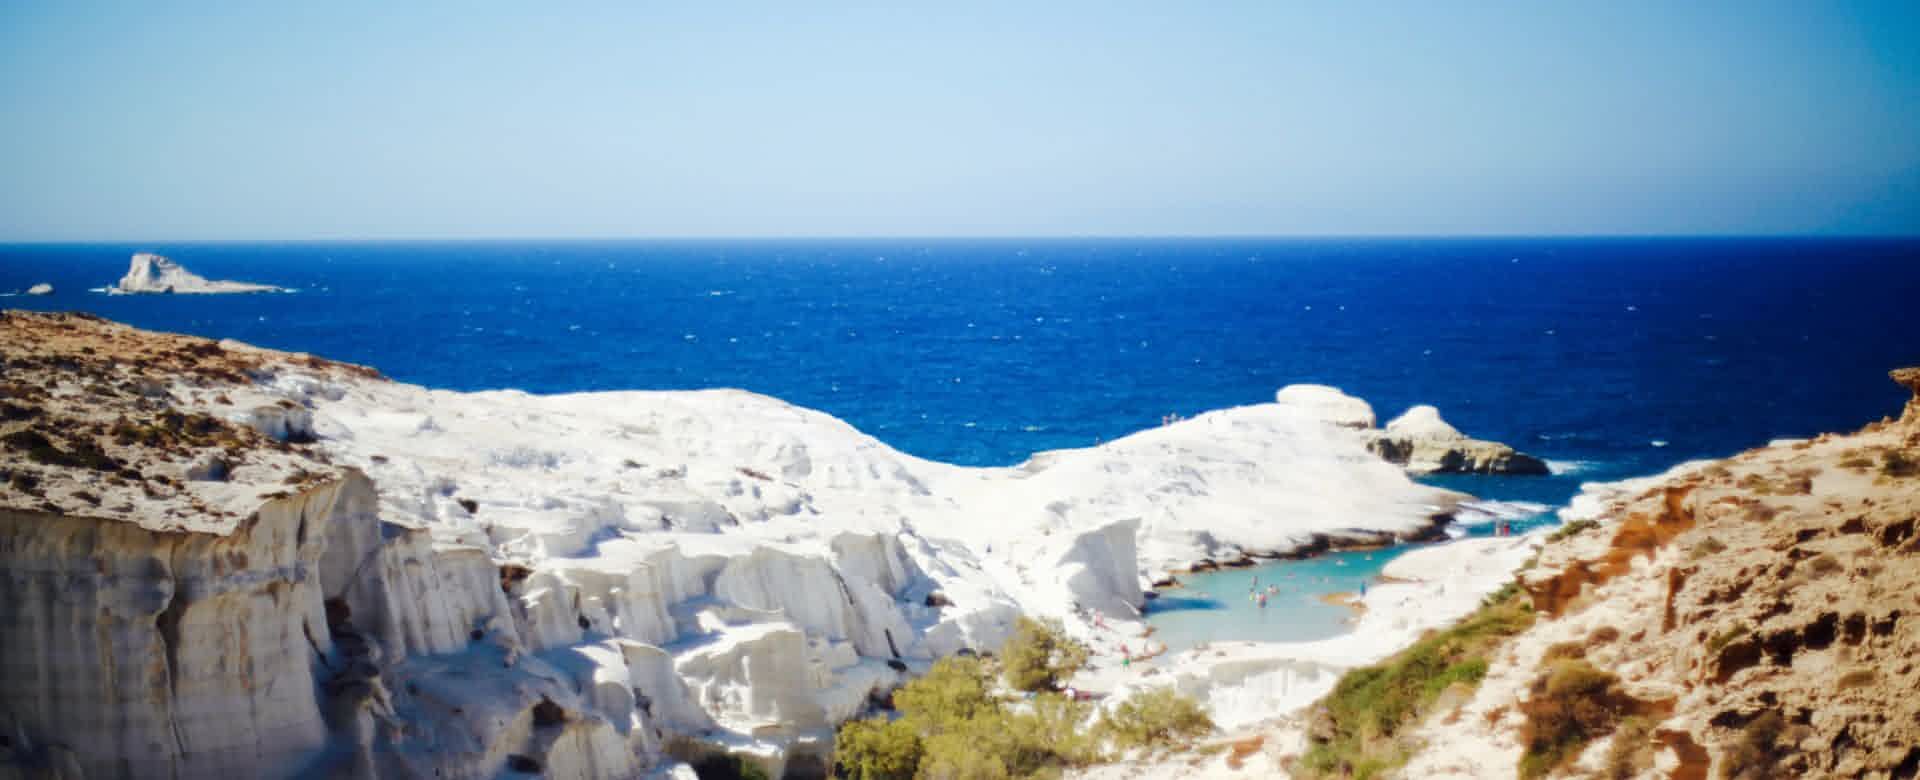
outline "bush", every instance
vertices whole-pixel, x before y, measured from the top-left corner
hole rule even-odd
[[[1601,776],[1607,780],[1628,780],[1654,765],[1654,749],[1651,741],[1653,724],[1648,718],[1635,716],[1622,721],[1613,738]]]
[[[1051,619],[1040,621],[1021,616],[1017,624],[1015,634],[1003,646],[1000,652],[1007,684],[1016,690],[1035,691],[1054,689],[1087,664],[1088,653],[1085,647],[1067,637],[1060,621]]]
[[[1572,760],[1593,740],[1611,732],[1621,720],[1632,713],[1636,703],[1619,689],[1618,677],[1583,660],[1559,660],[1551,663],[1531,687],[1529,699],[1519,706],[1526,718],[1520,735],[1524,750],[1519,767],[1519,776],[1523,778],[1542,777]]]
[[[1548,542],[1558,542],[1600,526],[1597,521],[1589,519],[1584,519],[1566,523],[1549,536]]]
[[[1381,663],[1349,671],[1319,705],[1311,721],[1309,749],[1292,769],[1297,776],[1330,776],[1367,778],[1404,763],[1408,747],[1399,740],[1399,730],[1424,718],[1440,693],[1456,685],[1475,687],[1486,674],[1489,654],[1509,637],[1526,629],[1534,619],[1517,589],[1504,601],[1485,607],[1454,626],[1431,634]]]
[[[967,731],[970,723],[989,713],[1000,711],[1001,705],[990,693],[987,672],[977,658],[951,657],[936,662],[927,675],[911,682],[896,691],[893,698],[896,707],[909,719],[920,734],[928,736]]]
[[[1099,760],[1098,742],[1084,726],[1091,707],[1048,692],[1031,698],[1029,708],[1016,712],[991,691],[992,672],[979,658],[955,657],[938,661],[926,676],[904,685],[892,695],[902,717],[890,723],[879,719],[851,721],[841,726],[834,759],[842,776],[857,778],[991,778],[1034,777]]]
[[[838,776],[860,780],[912,780],[924,752],[921,739],[913,727],[904,721],[888,721],[884,717],[849,721],[841,726],[836,740],[833,761]]]
[[[1774,777],[1781,755],[1778,745],[1779,737],[1785,729],[1785,721],[1777,710],[1769,710],[1748,723],[1737,742],[1728,748],[1723,758],[1724,775],[1731,780],[1757,780]]]
[[[1158,688],[1134,696],[1121,703],[1101,718],[1100,730],[1111,737],[1115,744],[1124,748],[1149,747],[1170,747],[1211,733],[1215,725],[1197,701],[1170,688]]]

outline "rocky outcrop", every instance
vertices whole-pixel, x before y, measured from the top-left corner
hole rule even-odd
[[[1716,462],[1688,464],[1620,491],[1597,490],[1560,537],[1549,541],[1519,580],[1544,619],[1511,642],[1472,700],[1441,714],[1423,731],[1431,746],[1405,770],[1421,777],[1509,776],[1519,759],[1520,712],[1533,683],[1552,659],[1579,658],[1618,678],[1625,694],[1660,707],[1652,727],[1599,736],[1562,775],[1598,773],[1612,756],[1648,755],[1648,762],[1624,765],[1632,776],[1755,777],[1913,777],[1920,769],[1920,672],[1920,564],[1920,448],[1899,425],[1875,424],[1856,434],[1777,444]],[[1612,744],[1629,737],[1645,744]]]
[[[1920,432],[1920,367],[1893,370],[1889,375],[1896,383],[1909,390],[1913,394],[1905,406],[1899,422],[1911,430]]]
[[[1443,420],[1435,406],[1416,405],[1381,429],[1376,429],[1374,412],[1368,402],[1324,385],[1296,384],[1280,389],[1275,401],[1284,408],[1341,429],[1355,432],[1370,452],[1415,474],[1446,473],[1529,475],[1545,475],[1551,472],[1546,462],[1501,443],[1471,439]]]
[[[1541,475],[1550,474],[1549,466],[1541,459],[1517,451],[1508,445],[1469,438],[1443,420],[1434,406],[1420,405],[1411,408],[1380,431],[1371,432],[1367,448],[1388,461],[1401,465],[1415,473],[1448,473]]]
[[[175,293],[180,294],[217,294],[279,292],[282,288],[271,285],[232,281],[210,280],[193,273],[177,263],[161,255],[150,253],[137,253],[132,256],[128,272],[108,292],[115,294]]]

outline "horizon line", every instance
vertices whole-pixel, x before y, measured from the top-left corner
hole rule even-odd
[[[806,234],[784,235],[527,236],[482,236],[448,237],[426,236],[383,237],[219,238],[0,239],[0,246],[106,246],[163,244],[313,244],[496,243],[795,242],[932,241],[942,242],[1191,240],[1360,241],[1635,240],[1715,240],[1738,239],[1811,240],[1920,240],[1920,232],[1912,233],[1755,233],[1468,233],[1444,234],[1398,233],[1354,234],[1303,234],[1265,233],[960,235],[914,234],[880,235],[846,235]]]

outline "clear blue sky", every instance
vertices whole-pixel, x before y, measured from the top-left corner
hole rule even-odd
[[[299,238],[929,235],[1920,233],[1920,2],[1114,3],[639,4],[529,3],[126,3],[14,0],[0,4],[0,240]]]

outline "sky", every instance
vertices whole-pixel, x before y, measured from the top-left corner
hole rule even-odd
[[[683,3],[178,3],[0,2],[0,241],[865,236],[1920,234],[1920,2],[1735,2]]]

